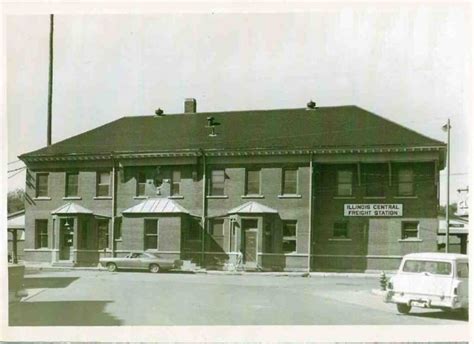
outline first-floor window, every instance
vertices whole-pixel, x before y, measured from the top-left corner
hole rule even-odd
[[[338,221],[334,223],[333,232],[333,237],[336,238],[348,238],[348,223],[345,221]]]
[[[144,223],[145,229],[144,234],[145,232],[145,241],[144,246],[145,250],[152,249],[158,249],[158,220],[156,219],[146,219]]]
[[[297,226],[297,222],[293,220],[283,221],[283,243],[282,247],[284,253],[296,252],[296,241],[297,239],[296,234]]]
[[[121,218],[118,218],[115,222],[114,239],[115,240],[121,240],[122,238],[122,222]]]
[[[409,222],[402,222],[402,239],[418,238],[419,224],[420,223],[415,221],[411,221]]]
[[[109,231],[108,220],[99,220],[97,223],[98,241],[98,245],[99,245],[98,249],[104,249],[109,247]]]
[[[210,244],[210,250],[213,251],[217,251],[221,250],[223,246],[224,230],[224,219],[213,219],[211,222],[210,230],[211,240],[209,244]]]
[[[198,220],[191,220],[190,224],[189,231],[187,239],[190,240],[201,240],[201,228],[200,224]]]
[[[35,233],[36,239],[35,237],[36,244],[36,248],[47,248],[48,246],[48,220],[36,220],[35,223]]]

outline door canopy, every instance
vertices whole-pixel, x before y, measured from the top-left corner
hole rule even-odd
[[[259,203],[257,202],[251,201],[246,203],[232,209],[228,211],[228,214],[261,214],[266,213],[277,214],[278,212],[277,210],[266,206]]]
[[[152,198],[144,201],[132,207],[127,209],[122,212],[124,214],[144,214],[142,213],[154,214],[167,213],[165,214],[174,213],[182,213],[189,214],[189,211],[174,201],[169,199],[161,198]]]

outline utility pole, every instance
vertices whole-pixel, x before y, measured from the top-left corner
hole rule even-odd
[[[443,131],[444,129],[447,133],[447,155],[446,160],[447,160],[446,164],[447,168],[446,179],[447,185],[446,190],[446,207],[445,211],[446,219],[446,243],[445,252],[449,254],[449,220],[450,218],[449,214],[450,196],[450,130],[451,128],[450,124],[450,120],[448,117],[448,121],[447,124],[443,126]]]
[[[47,133],[47,146],[51,145],[52,137],[52,109],[53,77],[53,44],[54,22],[54,14],[50,14],[50,24],[49,47],[49,69],[48,92],[48,110]]]

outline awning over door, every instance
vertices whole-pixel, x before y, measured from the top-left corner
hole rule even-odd
[[[242,213],[249,214],[255,213],[254,214],[270,213],[275,214],[279,212],[275,209],[271,208],[254,201],[251,201],[234,208],[230,210],[229,210],[227,214],[238,214]]]
[[[146,213],[150,214],[167,213],[182,213],[189,214],[189,211],[174,201],[170,199],[162,198],[152,198],[144,201],[132,207],[127,209],[122,212],[124,214],[141,214]]]
[[[61,206],[51,212],[51,214],[56,215],[64,215],[83,214],[93,214],[93,211],[74,203],[68,203],[66,204]]]

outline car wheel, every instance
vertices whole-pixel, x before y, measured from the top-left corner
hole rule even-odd
[[[398,312],[404,314],[408,314],[410,312],[411,308],[412,307],[406,304],[401,303],[397,303],[397,308]]]
[[[109,272],[113,272],[117,271],[117,267],[115,263],[108,263],[107,266],[107,268]]]
[[[150,264],[149,269],[150,272],[154,273],[158,273],[160,270],[160,268],[158,264]]]

